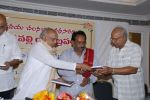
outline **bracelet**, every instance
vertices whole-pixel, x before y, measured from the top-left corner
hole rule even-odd
[[[112,70],[112,74],[116,73],[115,72],[113,67]]]

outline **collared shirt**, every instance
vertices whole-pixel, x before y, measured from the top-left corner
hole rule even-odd
[[[108,66],[112,66],[114,68],[119,68],[127,66],[131,66],[139,68],[136,74],[124,75],[113,75],[114,85],[114,97],[117,98],[119,99],[117,100],[143,100],[144,96],[144,87],[143,72],[141,67],[142,51],[140,47],[136,44],[127,40],[126,44],[125,45],[122,49],[120,49],[113,47],[112,48],[110,52],[110,54],[108,62]]]
[[[47,86],[49,80],[49,76],[51,72],[51,67],[58,68],[62,69],[75,70],[76,66],[76,63],[66,62],[56,59],[53,55],[49,53],[50,52],[48,51],[53,49],[47,45],[44,44],[46,43],[41,42],[37,42],[39,43],[34,44],[29,53],[27,61],[25,65],[22,73],[20,79],[19,84],[17,88],[17,92],[13,99],[14,100],[24,100],[26,96],[32,98],[34,94],[35,94],[40,91],[45,90]]]
[[[92,83],[96,81],[97,78],[92,75],[90,76],[91,82],[91,83],[83,87],[80,86],[80,84],[81,84],[84,77],[82,75],[78,74],[76,74],[76,72],[64,70],[58,70],[59,75],[63,77],[61,78],[63,78],[68,81],[74,81],[75,83],[74,85],[70,87],[62,86],[61,85],[60,92],[67,92],[73,96],[74,97],[76,97],[80,92],[84,91],[87,92],[91,97],[93,94],[93,90]],[[74,52],[73,48],[71,48],[65,51],[64,52],[60,57],[60,59],[71,62],[82,63],[83,63],[84,56],[85,50],[83,51],[81,56],[79,56]],[[94,64],[96,64],[96,60],[94,58],[95,62],[94,60]]]
[[[9,32],[4,32],[0,37],[0,64],[4,65],[3,64],[7,61],[10,61],[14,59],[21,59],[21,52],[20,50],[16,39],[14,35],[13,37],[13,35],[8,33]],[[14,76],[14,74],[11,66],[9,69],[5,71],[5,70],[0,69],[0,92],[9,90],[15,87]]]

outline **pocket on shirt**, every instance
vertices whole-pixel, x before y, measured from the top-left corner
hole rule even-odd
[[[132,57],[126,57],[122,58],[122,63],[126,65],[126,64],[130,64],[131,58]]]

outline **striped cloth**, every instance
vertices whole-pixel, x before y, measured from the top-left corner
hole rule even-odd
[[[114,68],[129,66],[137,67],[138,69],[137,73],[136,74],[124,75],[113,75],[114,85],[114,98],[118,98],[118,100],[143,100],[144,98],[144,83],[142,70],[141,65],[142,51],[140,47],[137,44],[130,42],[128,39],[125,45],[122,49],[119,50],[118,48],[112,47],[112,49],[111,49],[108,62],[107,61],[108,66],[112,66]]]

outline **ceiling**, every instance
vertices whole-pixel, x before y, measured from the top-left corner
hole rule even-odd
[[[49,5],[59,6],[64,7],[68,7],[82,9],[88,10],[101,11],[117,13],[129,14],[138,15],[150,15],[150,0],[144,0],[146,2],[140,2],[142,3],[135,5],[137,6],[129,5],[125,5],[117,4],[114,2],[113,4],[113,1],[117,1],[119,0],[99,0],[99,1],[103,1],[103,2],[98,2],[96,1],[98,0],[10,0],[13,1],[22,1],[30,3],[30,2],[33,3]],[[105,1],[111,1],[111,3],[104,3],[104,2]],[[130,1],[132,0],[128,0],[126,1]],[[138,0],[135,0],[135,1],[139,1]],[[121,0],[124,1],[126,0]],[[143,0],[139,0],[140,1],[141,1]]]

